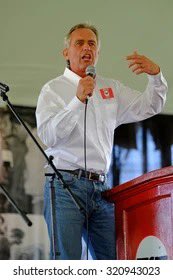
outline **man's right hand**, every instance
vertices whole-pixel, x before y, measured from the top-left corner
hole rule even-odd
[[[85,77],[80,79],[77,89],[76,97],[77,95],[77,97],[81,102],[85,103],[85,102],[88,96],[89,97],[93,95],[93,93],[95,85],[95,81],[92,77],[88,76]]]

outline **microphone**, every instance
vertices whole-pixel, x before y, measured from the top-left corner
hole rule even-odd
[[[96,69],[93,65],[89,65],[89,67],[88,65],[85,72],[87,76],[91,76],[94,80],[96,76]],[[88,103],[89,95],[86,100],[86,105]]]
[[[86,69],[86,70],[85,72],[87,76],[91,76],[94,80],[96,76],[96,69],[93,65],[89,65]]]
[[[0,83],[0,93],[3,92],[1,93],[5,93],[9,91],[9,86],[2,83]]]

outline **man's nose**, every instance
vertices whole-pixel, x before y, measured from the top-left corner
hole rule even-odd
[[[91,48],[89,44],[87,43],[86,43],[83,45],[83,49],[86,50],[91,50]]]

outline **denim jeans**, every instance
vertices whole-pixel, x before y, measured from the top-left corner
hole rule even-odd
[[[64,179],[68,184],[72,191],[77,197],[84,208],[87,209],[88,217],[89,240],[94,252],[93,259],[104,260],[102,259],[113,260],[116,258],[115,249],[115,230],[114,209],[114,205],[104,200],[101,195],[101,192],[108,189],[106,185],[99,182],[95,182],[84,178],[79,179],[73,174],[63,171],[61,173]],[[56,230],[58,238],[57,242],[58,250],[61,255],[55,258],[62,260],[74,260],[81,259],[82,245],[82,237],[86,229],[86,218],[85,213],[79,211],[70,196],[67,190],[63,188],[62,184],[56,177],[54,181],[55,195]],[[44,214],[48,229],[49,237],[51,240],[51,225],[50,202],[50,189],[48,177],[45,184],[44,201]],[[50,256],[52,259],[52,246],[50,246]]]

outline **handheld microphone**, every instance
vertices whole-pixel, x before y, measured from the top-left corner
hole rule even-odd
[[[5,93],[9,91],[9,86],[2,83],[0,83],[0,93],[3,92],[1,93]]]
[[[94,66],[90,65],[86,68],[86,75],[89,76],[90,76],[94,79],[95,79],[96,73],[96,68]]]
[[[89,65],[86,69],[85,73],[86,73],[87,76],[91,76],[94,80],[96,76],[96,69],[93,65]],[[89,97],[89,95],[86,100],[86,104],[87,104]]]

